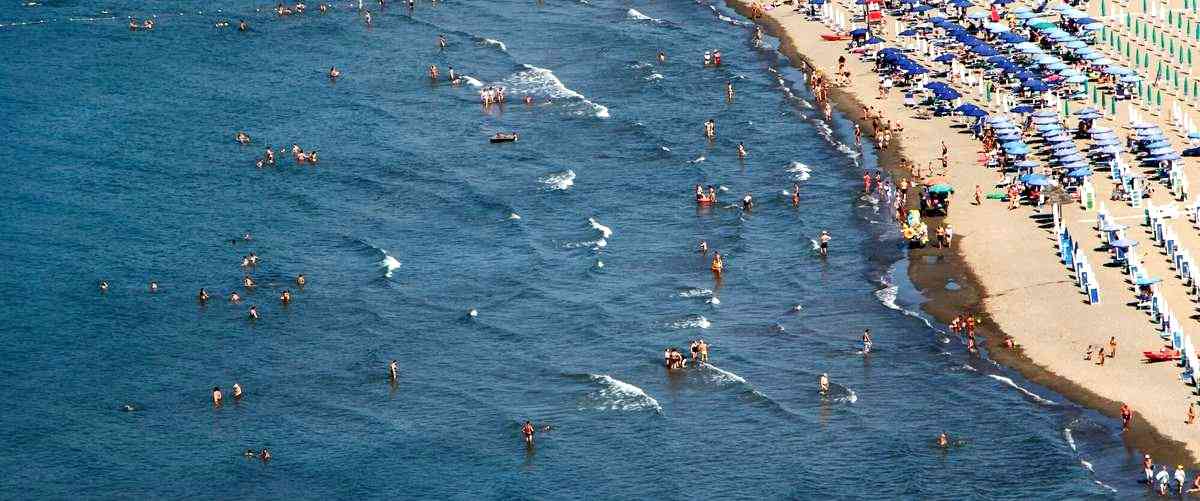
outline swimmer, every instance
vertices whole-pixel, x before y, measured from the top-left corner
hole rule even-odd
[[[822,231],[819,237],[819,251],[821,256],[823,257],[827,256],[828,252],[828,244],[831,238],[827,230],[822,230]]]
[[[726,85],[726,95],[727,101],[732,101],[734,97],[734,90],[731,80]]]
[[[198,293],[197,300],[202,303],[209,301],[210,296],[206,289],[201,288]]]
[[[368,11],[364,12],[364,21],[367,26],[371,26],[372,24],[372,17],[371,12]]]
[[[872,338],[870,332],[870,328],[864,330],[862,337],[862,342],[863,346],[862,350],[864,354],[870,353],[872,346]]]
[[[159,291],[159,286],[157,282],[152,280],[149,284],[149,290],[151,293],[155,293]]]
[[[702,254],[706,254],[710,248],[705,240],[701,240],[698,247],[698,252]]]
[[[248,257],[243,257],[240,267],[247,268],[251,266],[251,264]]]
[[[252,448],[248,448],[243,454],[244,457],[249,458],[254,458],[257,454]]]
[[[275,165],[276,161],[275,158],[275,154],[272,148],[268,145],[264,153],[263,160],[266,164],[271,165]]]
[[[101,280],[99,283],[99,289],[101,293],[106,293],[109,289],[109,283],[105,280]]]
[[[448,46],[447,40],[444,34],[439,34],[437,38],[437,45],[439,50],[443,50]]]
[[[250,233],[249,232],[245,232],[242,237],[243,242],[244,241],[248,241],[252,240],[252,237]]]
[[[534,104],[534,99],[531,95],[528,95],[524,96],[523,101],[525,105],[530,106]]]
[[[322,3],[318,5],[318,9],[321,14],[326,14],[330,7],[327,3]]]
[[[243,280],[242,283],[245,288],[249,289],[254,288],[256,284],[255,283],[253,279],[248,275],[246,275]]]
[[[249,309],[248,313],[248,317],[252,320],[258,320],[260,317],[256,307],[252,305]]]
[[[660,50],[657,55],[657,59],[660,64],[666,63],[667,58],[666,53]]]
[[[822,373],[818,380],[818,390],[820,395],[827,395],[829,391],[830,385],[829,379],[827,373]]]
[[[716,278],[720,278],[723,272],[724,265],[724,261],[722,257],[719,252],[714,252],[714,256],[711,262],[710,268]]]
[[[148,19],[143,22],[143,29],[148,31],[152,31],[153,30],[155,25],[155,21],[151,19]]]
[[[737,146],[737,150],[739,159],[744,159],[748,154],[748,153],[743,143],[739,142]]]
[[[279,298],[282,304],[289,304],[291,300],[291,296],[290,291],[286,290],[284,290],[281,294]]]
[[[219,387],[214,387],[211,394],[212,399],[214,407],[218,407],[222,405],[223,399],[223,395]]]
[[[709,346],[705,340],[699,339],[697,345],[699,349],[700,360],[704,362],[708,362],[708,356]]]
[[[718,66],[721,65],[722,56],[720,51],[718,50],[713,52],[712,57],[712,61],[714,66]]]
[[[335,66],[331,66],[331,67],[328,73],[329,80],[335,80],[340,77],[342,73]]]
[[[945,449],[949,447],[950,444],[948,436],[946,432],[942,431],[937,438],[937,443],[938,447]]]
[[[229,297],[229,302],[232,303],[240,303],[241,299],[240,295],[236,292],[232,292]]]
[[[398,362],[394,359],[389,362],[388,368],[389,380],[395,383],[398,379]]]
[[[304,275],[305,274],[300,274],[296,277],[295,282],[299,287],[303,288],[306,284],[306,279]]]
[[[129,25],[129,30],[132,31],[136,31],[141,27],[140,23],[137,18],[130,18]]]
[[[259,259],[257,255],[253,252],[250,252],[247,257],[247,258],[249,262],[252,266],[257,266],[259,263]]]
[[[238,30],[239,32],[243,32],[248,31],[248,24],[243,20],[239,20],[238,25]]]
[[[742,201],[742,206],[743,210],[748,212],[752,210],[754,205],[753,199],[751,194],[747,193]]]
[[[259,459],[265,462],[269,462],[272,458],[271,454],[268,449],[264,448],[259,452]]]
[[[533,445],[534,433],[534,427],[530,421],[526,420],[521,430],[525,444],[530,447]]]
[[[430,64],[428,70],[428,75],[432,81],[436,81],[439,76],[439,71],[436,65]]]
[[[705,137],[711,140],[715,138],[715,119],[710,119],[705,122],[704,131]]]
[[[233,393],[233,398],[236,400],[241,400],[244,395],[243,390],[239,383],[235,382],[232,389]]]
[[[457,80],[458,76],[454,70],[452,66],[448,66],[448,79],[451,81]]]
[[[703,65],[706,67],[710,65],[712,60],[712,55],[710,51],[706,51],[703,56]]]
[[[250,144],[251,140],[250,136],[244,132],[238,131],[235,135],[235,139],[238,143],[243,145]]]
[[[673,355],[672,353],[672,349],[668,347],[664,351],[664,366],[670,369],[672,364]]]
[[[799,187],[800,189],[799,183],[794,183],[793,188],[791,195],[791,202],[793,207],[798,207],[800,202],[799,191]]]

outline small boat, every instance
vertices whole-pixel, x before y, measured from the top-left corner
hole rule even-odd
[[[1180,358],[1181,354],[1179,350],[1164,349],[1157,352],[1145,351],[1143,353],[1146,359],[1150,362],[1158,362],[1176,360]]]
[[[519,140],[519,134],[515,132],[510,133],[497,133],[490,138],[490,142],[494,143],[513,142]]]
[[[821,34],[820,36],[823,40],[828,41],[847,41],[852,39],[851,35],[841,34],[832,34],[829,33],[825,34]]]

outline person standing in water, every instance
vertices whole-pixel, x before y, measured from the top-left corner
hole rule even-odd
[[[865,329],[862,335],[862,350],[864,354],[870,353],[872,348],[872,339],[869,327],[868,329]]]
[[[521,432],[525,443],[528,447],[532,447],[534,440],[534,428],[532,424],[529,420],[526,420],[522,427]]]
[[[737,146],[737,151],[739,159],[745,159],[748,154],[747,150],[742,142],[739,142]]]
[[[102,294],[108,292],[109,288],[109,283],[105,280],[101,280],[99,283],[99,289]]]
[[[800,186],[798,182],[794,182],[792,191],[791,196],[791,202],[793,207],[798,207],[800,202],[800,195],[799,197]]]
[[[937,443],[938,447],[945,449],[950,445],[947,433],[943,430],[939,435],[937,439]]]
[[[240,401],[244,395],[243,390],[239,383],[235,382],[232,389],[234,401]]]
[[[214,387],[211,394],[214,407],[221,407],[223,400],[223,395],[219,387]]]
[[[728,102],[732,102],[734,98],[734,88],[731,81],[727,81],[726,88],[725,87],[726,93],[726,98]]]
[[[827,230],[822,230],[818,240],[819,252],[822,257],[826,257],[828,253],[828,244],[831,239],[831,237]]]
[[[823,373],[819,376],[818,383],[818,389],[820,395],[827,395],[829,391],[830,385],[829,379],[827,373]]]
[[[398,379],[398,362],[394,359],[389,362],[388,370],[389,380],[395,383]]]
[[[1131,428],[1131,424],[1133,415],[1133,411],[1131,409],[1128,405],[1123,403],[1120,408],[1120,414],[1122,422],[1122,430],[1127,431]]]
[[[714,255],[712,259],[710,268],[716,278],[720,278],[723,272],[724,265],[724,261],[722,257],[719,252],[714,251]]]
[[[666,56],[665,52],[664,52],[660,50],[657,55],[657,59],[660,64],[665,64],[667,60],[667,56]]]
[[[704,129],[704,133],[706,138],[710,140],[715,140],[715,119],[710,119],[705,122]]]
[[[701,240],[698,247],[698,252],[702,254],[707,254],[707,253],[709,249],[707,242],[705,240]]]

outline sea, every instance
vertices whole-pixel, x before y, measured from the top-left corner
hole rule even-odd
[[[906,276],[908,258],[883,197],[861,194],[861,175],[878,168],[875,150],[854,146],[852,124],[839,114],[827,122],[771,36],[755,44],[752,24],[719,1],[455,0],[363,4],[373,15],[368,27],[355,2],[336,1],[329,12],[277,17],[270,3],[247,1],[44,0],[9,3],[0,14],[0,150],[1,318],[0,498],[9,499],[857,499],[1088,498],[1141,496],[1139,452],[1123,445],[1119,424],[965,350],[965,341],[921,313],[923,298]],[[710,363],[667,372],[662,350],[700,338],[712,345]],[[319,150],[319,164],[299,165],[285,152],[276,167],[255,168],[264,149]],[[703,239],[726,257],[726,274],[716,281],[696,246]],[[720,203],[698,209],[692,195],[695,184],[718,186]],[[506,88],[509,104],[481,107],[478,91],[487,85]],[[527,449],[519,432],[526,419],[548,429]],[[819,257],[812,243],[823,229],[833,235],[828,258]],[[128,18],[157,20],[154,31],[128,31]],[[517,142],[491,144],[492,133],[519,131]],[[272,461],[243,458],[243,450],[269,448]],[[863,355],[858,338],[869,327],[876,349]],[[706,50],[722,51],[721,67],[703,67]],[[833,383],[830,395],[817,394],[817,378],[825,372]],[[444,80],[448,67],[466,76],[460,87]],[[228,402],[214,409],[211,388],[224,389]],[[716,140],[702,137],[707,119],[716,120]],[[246,390],[240,402],[227,397],[235,381]],[[942,430],[952,437],[947,451],[933,443]],[[256,268],[239,266],[251,251],[262,259]],[[394,358],[401,371],[389,384],[386,367]],[[431,63],[443,70],[440,82],[425,76]],[[236,130],[253,137],[246,147],[233,141]],[[745,212],[738,201],[749,193],[756,205]],[[252,291],[239,286],[246,274],[259,283]],[[204,305],[195,299],[202,287],[214,296]],[[334,65],[344,73],[335,83],[325,76]]]

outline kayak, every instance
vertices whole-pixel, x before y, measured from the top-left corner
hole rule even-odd
[[[494,135],[490,138],[490,142],[494,143],[513,142],[519,140],[519,134],[514,132],[512,133],[498,133]]]
[[[828,41],[845,41],[853,39],[850,35],[837,34],[821,34],[820,36],[823,40]]]
[[[1157,352],[1145,351],[1143,353],[1146,359],[1151,362],[1158,362],[1176,360],[1180,358],[1181,354],[1179,350],[1172,350],[1164,349]]]

